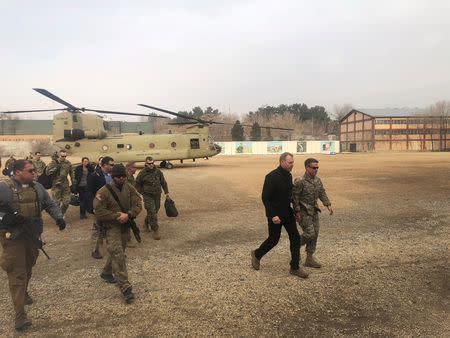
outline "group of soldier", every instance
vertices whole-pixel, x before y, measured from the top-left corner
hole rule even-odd
[[[145,166],[135,180],[136,162],[130,162],[125,165],[114,163],[114,159],[108,156],[99,158],[95,166],[90,163],[88,158],[83,158],[82,163],[73,170],[65,151],[62,150],[52,156],[52,160],[46,167],[40,158],[40,153],[35,153],[35,159],[15,160],[8,172],[12,176],[0,183],[0,201],[11,205],[18,214],[35,219],[38,225],[37,236],[42,233],[42,224],[41,211],[46,210],[62,231],[66,226],[64,215],[69,205],[71,193],[78,193],[80,200],[80,219],[86,218],[86,212],[94,213],[95,217],[93,237],[95,244],[92,257],[101,259],[100,246],[105,238],[108,257],[100,275],[103,280],[110,283],[116,283],[127,303],[131,302],[134,298],[125,263],[125,249],[131,237],[130,227],[142,209],[142,198],[147,212],[144,225],[147,231],[151,231],[153,239],[160,240],[157,214],[159,209],[162,190],[169,197],[168,186],[163,174],[155,165],[152,157],[146,157]],[[322,267],[314,256],[319,230],[319,223],[317,199],[320,199],[332,215],[333,209],[320,179],[317,175],[319,161],[311,157],[305,161],[305,173],[293,182],[291,172],[294,165],[294,159],[292,153],[283,153],[279,160],[280,165],[265,177],[262,195],[268,221],[268,238],[255,250],[251,250],[251,265],[256,270],[260,270],[260,259],[278,244],[283,225],[289,235],[291,256],[290,274],[303,278],[309,277],[300,264],[300,247],[305,244],[307,255],[304,266],[315,268]],[[38,256],[38,247],[27,239],[19,236],[11,236],[7,227],[0,226],[0,241],[3,251],[0,261],[0,266],[6,271],[15,312],[15,328],[22,331],[32,324],[27,317],[23,306],[34,303],[27,291],[32,269]],[[52,199],[41,184],[35,182],[40,173],[54,177],[51,189]],[[297,221],[303,230],[301,237],[298,231]],[[0,225],[2,224],[2,215],[0,211]]]
[[[38,245],[43,228],[41,211],[46,210],[55,221],[61,231],[67,226],[64,216],[68,208],[72,194],[77,193],[80,199],[80,218],[85,220],[87,211],[95,215],[94,232],[95,246],[91,256],[98,259],[102,258],[99,248],[105,238],[108,257],[100,277],[108,282],[117,284],[126,303],[131,302],[134,298],[125,263],[125,248],[130,239],[130,225],[142,209],[142,198],[147,212],[145,228],[152,231],[152,237],[158,241],[160,237],[157,215],[159,210],[162,189],[169,196],[167,183],[162,172],[156,167],[152,157],[146,157],[144,170],[140,172],[135,181],[134,176],[137,169],[135,162],[126,163],[126,167],[121,164],[114,164],[114,159],[108,156],[100,158],[96,166],[92,165],[87,158],[83,158],[81,164],[73,169],[65,151],[62,150],[52,157],[52,161],[47,165],[40,159],[40,153],[36,152],[34,158],[16,160],[13,155],[10,162],[5,163],[8,169],[4,172],[8,177],[0,182],[0,204],[10,206],[14,212],[9,214],[6,209],[0,209],[0,242],[3,248],[0,265],[7,273],[10,290],[15,312],[15,330],[24,330],[33,323],[26,317],[25,306],[34,303],[27,290],[32,270],[38,256]],[[16,214],[34,221],[33,242],[28,230],[13,220]],[[51,198],[46,190],[36,179],[43,174],[52,178]]]

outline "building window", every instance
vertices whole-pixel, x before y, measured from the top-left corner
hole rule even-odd
[[[406,134],[406,130],[404,129],[401,129],[397,130],[392,130],[392,134],[395,135],[401,135]]]
[[[392,120],[392,124],[406,124],[406,120]]]
[[[389,133],[389,131],[387,130],[375,130],[375,135],[388,135]]]
[[[390,121],[388,120],[377,120],[379,119],[375,120],[375,123],[378,124],[390,124]]]

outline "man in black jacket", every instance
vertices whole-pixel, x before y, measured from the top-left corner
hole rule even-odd
[[[114,159],[108,156],[104,156],[101,161],[101,166],[94,171],[88,178],[86,189],[86,208],[88,212],[93,213],[93,201],[96,195],[98,190],[108,183],[112,182],[111,172],[114,165]],[[102,256],[99,250],[100,246],[103,244],[103,230],[100,225],[102,224],[94,223],[93,227],[93,231],[92,238],[95,243],[95,247],[92,253],[92,257],[96,259],[101,259]]]
[[[268,252],[277,245],[281,234],[281,227],[284,226],[289,236],[291,256],[290,269],[290,273],[302,278],[307,278],[308,275],[299,264],[301,239],[298,231],[293,210],[291,206],[293,185],[291,172],[294,164],[293,154],[286,152],[281,155],[279,160],[280,164],[277,168],[266,175],[262,193],[262,199],[268,220],[268,226],[269,236],[261,245],[258,249],[251,251],[251,262],[254,269],[259,271],[260,267],[260,259]]]

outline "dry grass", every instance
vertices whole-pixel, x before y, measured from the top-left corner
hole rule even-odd
[[[35,268],[30,289],[36,303],[27,309],[33,325],[26,335],[33,336],[337,336],[449,336],[449,257],[450,157],[448,153],[385,153],[381,154],[342,154],[334,156],[318,155],[321,176],[336,213],[331,218],[324,212],[322,216],[317,256],[325,266],[319,270],[309,269],[311,277],[304,281],[288,274],[289,253],[287,236],[284,230],[279,245],[262,259],[261,271],[254,271],[250,266],[250,249],[256,248],[267,236],[266,222],[260,196],[264,175],[278,163],[276,156],[218,157],[164,171],[180,214],[176,219],[169,219],[160,211],[162,241],[153,241],[147,232],[143,234],[143,243],[127,250],[129,277],[137,297],[133,305],[125,305],[117,288],[102,281],[98,276],[104,262],[90,258],[92,217],[85,222],[78,220],[78,210],[72,206],[67,213],[68,229],[59,233],[53,221],[44,215],[46,248],[52,258],[49,262],[41,255]],[[13,336],[13,313],[5,272],[0,273],[0,336]],[[301,175],[304,156],[296,156],[295,176]],[[144,216],[143,212],[137,220],[142,224]]]

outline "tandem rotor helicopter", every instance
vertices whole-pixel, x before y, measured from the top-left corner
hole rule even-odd
[[[216,121],[209,121],[192,117],[144,104],[138,105],[192,121],[192,122],[169,123],[173,124],[192,124],[184,133],[172,134],[158,134],[118,135],[108,136],[102,116],[83,113],[92,112],[103,114],[112,114],[164,118],[168,117],[152,114],[145,114],[100,110],[76,107],[56,96],[45,89],[33,88],[37,92],[65,106],[66,108],[55,109],[10,111],[0,112],[6,114],[62,111],[53,117],[53,137],[52,141],[55,146],[66,151],[69,156],[87,157],[94,159],[108,155],[113,157],[116,162],[126,162],[131,161],[142,162],[148,155],[157,161],[161,161],[160,166],[170,169],[174,167],[170,160],[180,160],[182,164],[185,159],[209,158],[221,153],[221,147],[215,143],[209,132],[209,124],[233,124]],[[260,126],[263,128],[287,130],[293,129]]]

